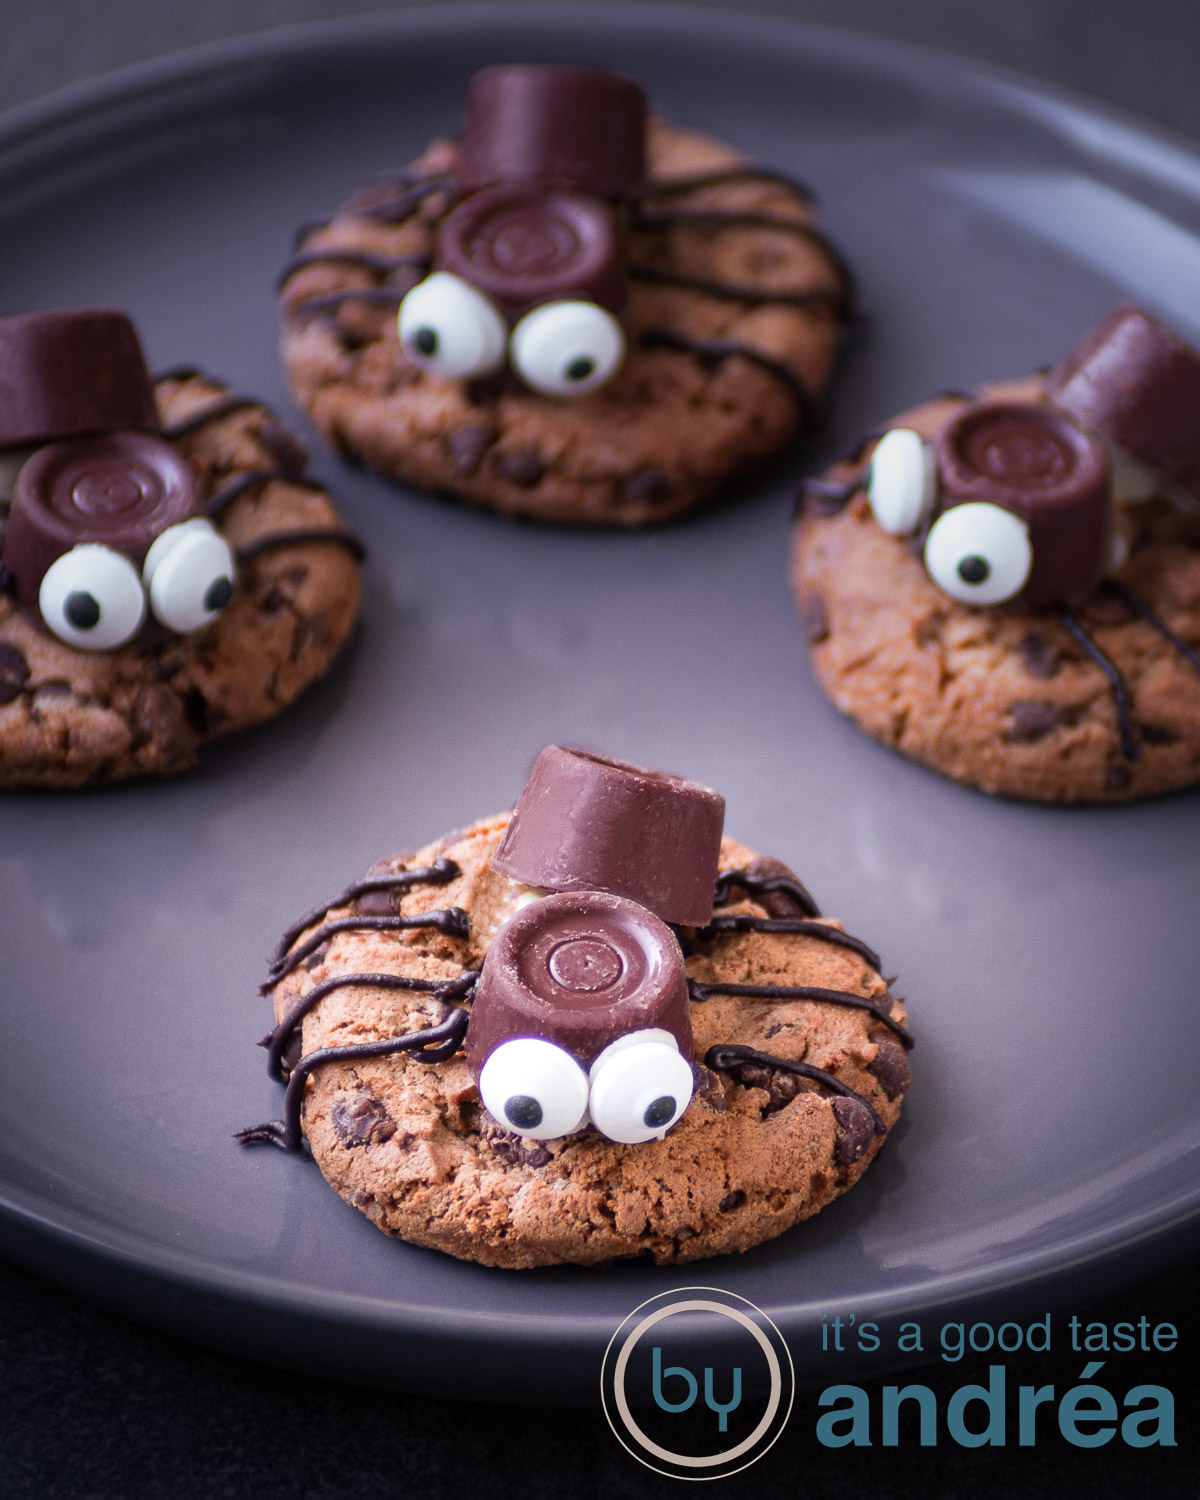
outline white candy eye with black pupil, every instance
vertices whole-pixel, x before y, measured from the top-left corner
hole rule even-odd
[[[231,548],[209,520],[199,517],[165,529],[150,547],[143,568],[143,579],[155,617],[169,628],[184,635],[213,621],[232,599],[235,564]]]
[[[927,572],[940,589],[961,602],[978,605],[998,604],[1012,598],[1024,587],[1032,568],[1032,552],[1027,524],[1009,510],[984,502],[970,502],[945,511],[929,531],[924,554]]]
[[[146,599],[138,572],[131,562],[121,554],[99,544],[81,544],[58,558],[45,573],[39,589],[39,610],[48,628],[65,643],[87,650],[112,650],[136,636],[145,616]]]
[[[881,438],[872,455],[868,484],[868,500],[876,520],[882,529],[893,535],[910,535],[916,531],[932,503],[936,490],[936,460],[932,449],[913,429],[892,429]]]
[[[561,397],[583,395],[599,387],[615,373],[625,354],[625,338],[620,325],[610,313],[593,303],[582,301],[561,301],[545,304],[526,315],[514,328],[510,341],[510,356],[514,369],[531,388],[542,394]]]
[[[580,1129],[588,1116],[588,1080],[579,1063],[561,1047],[539,1038],[518,1038],[501,1044],[490,1053],[479,1075],[479,1091],[485,1107],[502,1126],[531,1139],[556,1139]]]
[[[673,1037],[667,1032],[655,1029],[628,1034],[609,1046],[597,1057],[590,1071],[589,1113],[596,1128],[610,1140],[624,1144],[636,1144],[659,1138],[681,1117],[691,1100],[694,1087],[692,1066],[680,1053]]]
[[[410,290],[400,305],[398,324],[400,341],[411,361],[434,374],[451,379],[470,379],[495,371],[503,364],[508,330],[499,312],[481,292],[450,272],[436,272]]]

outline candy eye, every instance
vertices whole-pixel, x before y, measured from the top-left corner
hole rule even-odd
[[[1013,513],[986,502],[970,502],[945,511],[930,530],[924,553],[926,569],[939,588],[956,599],[969,604],[988,605],[1003,602],[1018,594],[1030,576],[1032,554],[1027,525]]]
[[[136,636],[145,615],[146,599],[137,571],[126,557],[99,544],[81,544],[57,559],[44,574],[39,591],[39,608],[46,624],[63,642],[88,650],[104,651],[121,646]]]
[[[522,1136],[534,1139],[556,1139],[578,1130],[587,1119],[588,1083],[582,1068],[566,1050],[540,1038],[519,1038],[501,1044],[488,1057],[479,1075],[479,1092],[486,1108],[500,1124]]]
[[[693,1070],[668,1032],[654,1029],[632,1033],[613,1043],[598,1056],[590,1072],[589,1110],[595,1127],[608,1138],[622,1144],[636,1144],[660,1137],[680,1118],[690,1102],[694,1086]]]
[[[513,366],[528,385],[541,394],[556,396],[582,395],[599,387],[614,374],[624,356],[625,338],[620,325],[613,316],[595,304],[582,301],[558,301],[537,308],[519,321],[510,338],[510,355]]]
[[[452,379],[465,379],[487,374],[502,366],[508,331],[498,311],[484,295],[459,277],[447,272],[435,272],[406,294],[399,311],[399,337],[407,355],[415,363],[437,375]]]
[[[194,631],[212,621],[232,598],[235,565],[230,547],[209,520],[195,518],[168,528],[157,537],[147,553],[143,570],[143,578],[154,615],[163,624],[182,635]]]
[[[872,511],[881,529],[895,535],[910,535],[916,531],[932,503],[936,489],[936,461],[933,449],[925,443],[918,433],[910,429],[892,429],[880,440],[872,455],[867,494]]]

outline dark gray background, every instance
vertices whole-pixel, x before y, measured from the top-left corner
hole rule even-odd
[[[509,1414],[353,1391],[262,1371],[173,1343],[100,1314],[17,1271],[4,1269],[0,1282],[0,1496],[59,1496],[442,1494],[474,1482],[498,1494],[644,1494],[654,1484],[616,1448],[598,1417],[580,1413]],[[946,0],[826,0],[822,3],[761,4],[752,8],[936,45],[1069,85],[1200,139],[1200,92],[1196,82],[1200,11],[1190,0],[1153,0],[1136,6],[1049,0],[981,6]],[[801,1488],[822,1496],[863,1491],[940,1496],[1011,1493],[1018,1474],[1022,1494],[1130,1495],[1152,1487],[1165,1497],[1194,1492],[1194,1398],[1189,1406],[1182,1372],[1195,1364],[1195,1285],[1197,1262],[1098,1308],[1094,1316],[1167,1318],[1182,1325],[1179,1372],[1181,1447],[1176,1453],[1078,1452],[1063,1445],[1030,1453],[817,1453],[796,1444],[727,1486],[741,1493]],[[319,0],[228,0],[184,7],[175,0],[57,1],[19,10],[9,0],[0,70],[0,96],[10,105],[116,67],[195,44],[284,24],[385,9]],[[1070,1385],[1080,1374],[1077,1359],[1010,1363],[1010,1378]],[[965,1364],[923,1377],[946,1392],[985,1373]],[[1163,1379],[1163,1360],[1148,1358],[1142,1373],[1126,1362],[1121,1376]]]

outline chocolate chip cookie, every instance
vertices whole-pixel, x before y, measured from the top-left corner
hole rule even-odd
[[[407,484],[527,518],[587,525],[638,526],[675,518],[710,497],[725,481],[761,462],[812,420],[830,374],[852,293],[845,265],[817,226],[805,188],[721,143],[647,116],[641,89],[629,80],[594,69],[518,66],[486,69],[471,81],[464,130],[456,142],[437,141],[407,170],[375,177],[329,220],[302,228],[281,280],[282,353],[294,392],[323,434],[345,455]]]
[[[905,1004],[890,993],[875,952],[819,910],[788,868],[722,836],[717,794],[639,767],[550,746],[513,813],[487,819],[413,853],[382,861],[339,898],[295,923],[280,942],[264,992],[271,994],[276,1025],[264,1042],[272,1075],[288,1079],[284,1119],[242,1132],[240,1139],[309,1150],[332,1187],[388,1234],[487,1265],[518,1269],[563,1263],[593,1266],[640,1254],[667,1265],[750,1248],[817,1212],[856,1183],[896,1122],[909,1077]],[[665,875],[652,824],[680,832],[681,862]],[[682,902],[693,926],[663,917]],[[696,873],[706,875],[708,895],[696,902]]]
[[[792,577],[816,675],[835,705],[881,742],[954,778],[992,793],[1045,801],[1125,801],[1200,782],[1200,430],[1193,417],[1200,397],[1200,354],[1138,308],[1116,308],[1058,367],[1043,375],[936,398],[895,418],[820,479],[806,484],[795,530]]]
[[[345,531],[323,486],[306,475],[306,451],[261,403],[191,369],[149,380],[134,329],[122,313],[85,309],[0,319],[0,485],[5,493],[0,561],[0,786],[71,787],[185,770],[209,740],[273,716],[327,670],[351,629],[357,609],[359,544]]]

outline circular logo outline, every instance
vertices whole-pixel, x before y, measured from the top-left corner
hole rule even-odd
[[[795,1396],[794,1365],[785,1339],[772,1319],[748,1299],[724,1289],[704,1286],[689,1286],[654,1295],[633,1309],[615,1330],[606,1347],[601,1366],[601,1401],[605,1417],[618,1441],[638,1462],[663,1476],[697,1482],[729,1477],[749,1467],[772,1447],[789,1422]],[[624,1391],[624,1375],[634,1348],[644,1333],[679,1312],[707,1311],[728,1318],[750,1332],[766,1356],[770,1375],[770,1391],[766,1411],[750,1435],[730,1449],[712,1455],[696,1456],[675,1453],[650,1439],[635,1421]],[[778,1340],[786,1363],[788,1392],[786,1406],[776,1432],[764,1446],[736,1468],[714,1473],[679,1473],[650,1461],[627,1442],[626,1434],[655,1457],[684,1469],[710,1468],[734,1460],[751,1449],[776,1420],[783,1398],[784,1375],[782,1362],[765,1332],[745,1313],[727,1303],[685,1296],[689,1293],[708,1293],[743,1303],[768,1325]],[[627,1434],[622,1433],[608,1407],[606,1377],[613,1350],[624,1329],[642,1310],[665,1298],[686,1298],[672,1303],[639,1321],[623,1340],[613,1371],[613,1398]]]

